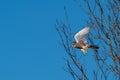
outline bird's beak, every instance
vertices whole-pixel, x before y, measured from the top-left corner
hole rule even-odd
[[[75,43],[72,43],[72,47],[75,47]]]
[[[72,45],[71,43],[72,47],[74,47],[73,42]]]

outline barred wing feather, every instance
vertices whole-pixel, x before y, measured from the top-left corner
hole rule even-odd
[[[89,33],[90,29],[89,27],[86,27],[80,31],[77,33],[76,33],[74,37],[77,43],[86,43],[88,41],[84,38],[85,36],[85,35]]]

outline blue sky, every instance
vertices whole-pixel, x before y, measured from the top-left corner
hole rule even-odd
[[[76,28],[79,26],[83,26],[83,22],[80,20],[84,20],[80,17],[81,12],[78,12],[79,8],[72,2],[74,1],[62,0],[13,0],[1,0],[0,3],[0,80],[72,80],[70,75],[61,68],[65,67],[65,62],[63,58],[66,56],[64,51],[62,47],[59,44],[60,41],[57,33],[55,30],[54,25],[56,21],[56,19],[59,19],[65,21],[64,11],[63,8],[65,4],[68,8],[69,6],[68,12],[69,10],[71,20],[72,26],[76,26],[73,28],[76,32],[77,31],[82,28]]]

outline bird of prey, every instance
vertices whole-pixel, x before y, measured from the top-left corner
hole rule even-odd
[[[89,27],[86,27],[80,31],[79,32],[75,34],[74,39],[75,37],[76,42],[73,42],[72,45],[74,48],[82,49],[81,50],[85,55],[87,52],[88,48],[92,48],[96,50],[99,48],[98,46],[94,45],[88,45],[87,43],[87,39],[86,41],[85,35],[89,33],[90,29]]]

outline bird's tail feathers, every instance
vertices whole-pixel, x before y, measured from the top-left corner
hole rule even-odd
[[[96,45],[89,45],[89,48],[98,49],[100,48]]]

